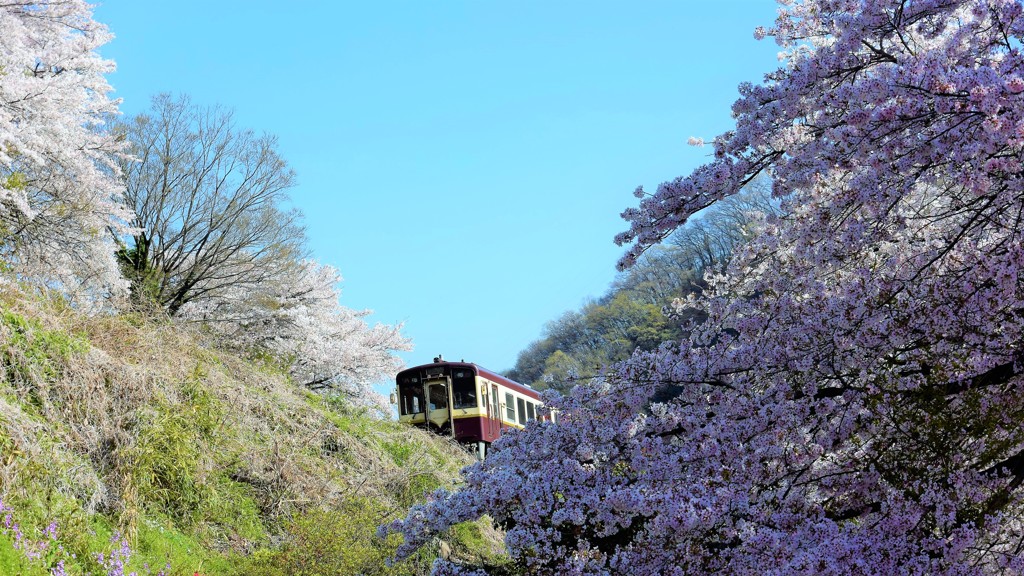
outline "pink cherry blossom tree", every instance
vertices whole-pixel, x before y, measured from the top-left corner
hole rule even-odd
[[[405,555],[458,522],[487,514],[507,530],[510,565],[474,567],[439,561],[435,574],[511,573],[552,574],[1019,574],[1024,572],[1024,270],[1022,155],[1024,148],[1024,11],[1018,0],[808,0],[783,2],[775,26],[755,34],[774,37],[785,51],[785,65],[759,85],[745,84],[734,107],[736,129],[713,139],[713,160],[690,175],[664,184],[623,215],[631,226],[617,241],[632,244],[621,264],[627,266],[697,212],[733,194],[758,175],[770,176],[782,214],[760,219],[757,233],[701,296],[677,303],[708,315],[686,340],[633,356],[565,397],[548,399],[563,412],[559,424],[536,423],[496,444],[486,460],[467,469],[464,489],[440,494],[383,530],[403,533]],[[674,392],[667,402],[650,400],[667,388]]]
[[[101,58],[95,50],[111,38],[105,27],[92,20],[90,6],[81,0],[38,2],[12,0],[0,4],[0,257],[23,279],[58,288],[81,303],[94,302],[126,288],[114,257],[113,234],[123,233],[130,214],[121,200],[121,189],[111,157],[120,147],[104,128],[103,117],[117,112],[117,102],[106,97],[110,89],[104,76],[115,68],[112,62]]]

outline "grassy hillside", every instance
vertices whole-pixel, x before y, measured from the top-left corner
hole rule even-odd
[[[398,543],[376,538],[375,526],[398,515],[435,488],[452,484],[471,457],[447,440],[388,422],[293,386],[271,362],[253,362],[202,346],[201,336],[141,315],[86,317],[56,300],[27,295],[10,286],[0,288],[0,565],[0,574],[60,574],[60,561],[68,574],[119,574],[117,565],[129,554],[128,568],[145,573],[222,575],[403,574],[424,574],[433,560],[430,550],[401,565],[386,567],[383,561]],[[485,524],[460,526],[441,547],[455,555],[499,557],[501,545]]]

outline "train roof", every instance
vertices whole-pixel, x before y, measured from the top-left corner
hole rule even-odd
[[[519,383],[497,373],[480,366],[473,363],[461,362],[442,361],[410,367],[398,372],[398,376],[406,372],[423,370],[428,368],[446,366],[466,368],[472,369],[481,376],[510,388],[539,399],[539,392],[528,385]]]

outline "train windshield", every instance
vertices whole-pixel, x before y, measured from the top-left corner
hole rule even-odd
[[[452,372],[453,402],[455,409],[478,408],[478,396],[476,388],[476,383],[475,374],[472,370],[455,368]]]
[[[422,413],[424,404],[423,399],[423,387],[417,378],[405,378],[399,385],[399,407],[401,415],[409,415]]]
[[[447,409],[448,405],[448,400],[446,386],[434,384],[429,386],[430,401],[429,402],[431,410],[443,409]]]

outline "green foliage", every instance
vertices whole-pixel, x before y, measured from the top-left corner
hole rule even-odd
[[[169,564],[172,568],[171,574],[191,575],[196,572],[208,575],[231,574],[237,562],[236,558],[218,553],[211,545],[195,535],[182,530],[166,517],[153,516],[140,523],[132,566],[136,569],[140,569],[147,565],[153,568],[153,572]]]
[[[416,452],[415,447],[411,442],[399,440],[391,441],[386,440],[381,442],[381,446],[385,452],[389,455],[395,464],[400,467],[404,466],[410,462],[410,460]]]
[[[155,406],[155,410],[141,411],[137,416],[137,439],[134,445],[127,447],[121,456],[123,469],[127,472],[129,480],[128,495],[134,497],[134,505],[126,506],[122,521],[132,536],[137,525],[138,507],[155,506],[157,510],[185,523],[193,522],[202,504],[210,499],[213,490],[201,475],[200,465],[204,456],[202,447],[210,443],[211,437],[221,420],[222,409],[200,383],[207,373],[197,364],[190,377],[182,386],[183,403],[164,402]]]
[[[23,172],[12,172],[10,175],[3,179],[2,187],[8,190],[24,190],[28,184],[28,180]]]
[[[307,391],[306,396],[307,401],[311,406],[323,410],[326,417],[342,432],[358,439],[368,439],[372,434],[375,423],[365,408],[356,408],[349,405],[341,397],[334,395],[326,396]]]
[[[439,488],[444,487],[446,483],[435,471],[422,471],[418,472],[411,472],[402,478],[402,481],[395,487],[395,495],[402,507],[408,507],[423,500],[427,496]]]
[[[28,180],[23,172],[14,172],[4,177],[0,176],[0,189],[16,191],[24,191],[28,184]],[[13,232],[6,222],[0,222],[0,239],[9,237]],[[0,272],[9,272],[11,268],[9,263],[4,262],[0,264]],[[9,155],[14,155],[18,152],[10,146],[3,146],[4,149],[10,150]]]
[[[118,263],[125,278],[129,280],[132,299],[135,304],[148,308],[157,308],[161,305],[160,297],[166,278],[166,274],[152,263],[150,253],[151,243],[143,232],[135,240],[135,245],[122,247],[116,254]]]
[[[473,522],[464,522],[454,525],[449,532],[452,538],[453,544],[464,546],[470,549],[477,549],[482,548],[486,545],[479,522]]]
[[[65,302],[0,288],[0,371],[7,379],[0,383],[0,492],[17,511],[22,527],[37,534],[53,520],[59,525],[59,542],[76,560],[67,563],[69,575],[104,574],[94,554],[110,551],[113,534],[124,534],[133,550],[129,568],[145,576],[147,563],[153,574],[170,562],[172,575],[302,574],[304,550],[324,549],[314,564],[326,574],[348,574],[354,565],[367,574],[427,574],[437,548],[392,569],[383,562],[397,544],[375,538],[375,528],[434,490],[449,485],[469,459],[445,439],[392,422],[367,409],[351,407],[341,396],[322,396],[295,389],[273,366],[201,346],[197,337],[145,312],[85,317]],[[47,575],[45,567],[28,563],[0,534],[0,574]],[[492,549],[501,536],[470,531],[452,539],[452,547],[467,555],[489,540]],[[317,505],[329,508],[318,512],[304,508]]]
[[[23,380],[31,382],[35,378],[50,380],[57,378],[61,374],[62,368],[73,355],[82,354],[89,349],[88,341],[80,337],[70,335],[62,331],[45,329],[38,321],[26,318],[11,311],[5,310],[0,313],[0,324],[7,329],[9,347],[3,349],[3,361],[6,366],[14,368]],[[15,352],[25,360],[14,357]]]
[[[29,562],[21,552],[15,549],[13,539],[0,534],[0,574],[7,576],[49,576],[48,572],[41,564]]]
[[[414,433],[413,429],[389,420],[383,420],[371,416],[365,408],[353,408],[339,396],[325,396],[309,393],[306,398],[314,406],[324,410],[325,414],[343,435],[353,438],[374,451],[387,456],[395,465],[405,471],[391,485],[392,495],[403,508],[421,500],[428,494],[446,485],[455,475],[461,464],[451,462],[450,458],[440,452],[434,444],[425,442],[422,434]],[[431,439],[437,441],[434,437],[426,436]]]
[[[74,575],[99,575],[108,573],[98,561],[97,553],[107,554],[119,545],[117,538],[119,531],[103,516],[88,517],[79,510],[71,514],[55,511],[50,515],[40,515],[27,510],[14,512],[14,521],[20,524],[31,546],[47,539],[38,528],[53,522],[57,529],[57,539],[49,543],[41,559],[29,560],[23,551],[15,548],[13,535],[0,532],[0,575],[50,576],[49,567],[55,566],[58,560],[64,560],[67,573]],[[216,549],[195,536],[178,529],[172,521],[164,516],[152,515],[140,522],[138,534],[126,571],[144,576],[149,576],[171,565],[170,576],[190,575],[196,572],[209,575],[232,574],[238,561],[236,557],[219,553]]]
[[[252,486],[232,480],[227,473],[218,473],[210,479],[208,496],[201,501],[196,516],[205,528],[206,540],[211,540],[210,544],[226,540],[240,540],[244,543],[263,541],[267,536],[263,520],[260,515],[261,510]]]
[[[263,549],[254,554],[238,568],[237,575],[261,574],[267,576],[306,576],[362,574],[367,576],[382,575],[409,575],[418,573],[417,564],[422,564],[424,559],[416,558],[390,567],[385,564],[400,543],[400,536],[391,535],[386,540],[376,536],[376,526],[388,518],[388,513],[379,503],[366,498],[352,497],[336,508],[329,510],[315,509],[296,515],[286,526],[287,543],[278,550]]]
[[[770,183],[756,179],[745,191],[719,204],[677,232],[667,244],[650,249],[638,263],[617,279],[605,296],[577,311],[571,311],[546,326],[542,338],[532,343],[519,354],[515,367],[506,374],[512,379],[530,384],[538,390],[551,387],[566,392],[577,380],[595,376],[604,366],[626,359],[637,350],[650,351],[667,341],[679,341],[683,336],[683,325],[690,321],[703,321],[695,312],[674,310],[672,305],[675,300],[700,292],[705,287],[704,274],[724,268],[734,250],[748,240],[754,214],[777,212],[777,205],[770,195]]]
[[[288,377],[290,372],[289,368],[294,362],[294,357],[278,355],[262,349],[255,349],[248,352],[247,357],[252,366],[264,374],[274,376]]]
[[[515,369],[509,374],[513,379],[525,381],[538,390],[550,387],[565,391],[578,379],[584,379],[595,376],[603,366],[626,359],[637,349],[652,350],[665,341],[680,338],[681,332],[679,326],[663,313],[661,306],[650,303],[629,290],[614,291],[600,301],[587,304],[580,312],[570,312],[548,325],[546,338],[532,344],[520,355]]]
[[[556,350],[544,361],[543,370],[543,382],[545,386],[550,382],[557,382],[561,383],[568,382],[579,374],[580,366],[578,362],[561,350]]]
[[[130,484],[135,492],[136,505],[155,504],[157,508],[179,518],[191,520],[191,515],[205,496],[205,487],[197,477],[201,453],[196,438],[196,431],[187,417],[174,410],[161,410],[156,412],[140,414],[140,419],[137,443],[125,450],[123,467],[130,475]],[[125,517],[125,522],[130,526],[135,524],[135,518]]]
[[[320,396],[311,394],[308,398],[312,404],[324,410],[328,418],[337,426],[344,436],[354,439],[372,451],[386,457],[399,469],[397,474],[391,476],[388,483],[388,493],[395,503],[395,509],[403,510],[422,501],[431,493],[442,487],[450,488],[461,467],[468,464],[468,460],[453,459],[450,453],[443,452],[440,448],[447,440],[395,422],[374,417],[362,408],[352,408],[339,396]],[[467,554],[480,554],[483,549],[475,549],[466,545]]]
[[[3,517],[10,515],[12,524],[9,529],[6,524],[0,529],[0,574],[30,576],[51,574],[49,568],[55,566],[62,559],[69,574],[98,574],[98,564],[91,550],[105,550],[111,533],[102,526],[98,527],[102,536],[85,520],[80,510],[57,509],[45,512],[39,507],[40,501],[22,500],[17,510],[6,506]],[[44,533],[43,527],[48,525],[51,520],[57,520],[53,523],[57,528],[54,538]],[[16,533],[19,529],[22,537],[20,542]],[[29,558],[28,553],[35,554],[37,558]]]
[[[449,529],[448,536],[450,540],[453,554],[464,557],[479,557],[482,564],[491,566],[505,564],[509,559],[503,548],[499,551],[494,549],[494,539],[486,533],[492,530],[489,519],[480,519],[473,521],[469,521],[456,524]]]

